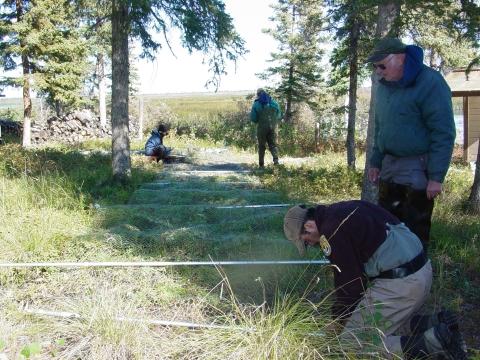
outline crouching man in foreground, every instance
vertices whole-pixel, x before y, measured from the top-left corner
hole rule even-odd
[[[333,306],[333,314],[343,326],[342,338],[360,337],[364,334],[378,334],[383,342],[382,350],[389,359],[394,354],[409,359],[444,358],[454,360],[466,360],[463,338],[458,328],[457,316],[449,309],[430,315],[421,315],[417,314],[429,294],[432,283],[432,269],[430,261],[425,254],[420,239],[394,216],[382,208],[372,203],[364,201],[345,201],[326,206],[321,204],[315,208],[294,207],[288,211],[284,219],[284,230],[287,238],[297,246],[301,256],[305,255],[307,246],[319,246],[334,267],[335,302]],[[375,324],[371,321],[379,319]]]

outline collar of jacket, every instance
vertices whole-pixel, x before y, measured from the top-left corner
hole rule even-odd
[[[422,67],[424,66],[423,61],[424,56],[422,48],[415,45],[407,45],[406,50],[406,55],[404,71],[404,76],[397,81],[387,81],[383,78],[379,80],[380,83],[388,87],[395,87],[405,88],[413,85]]]

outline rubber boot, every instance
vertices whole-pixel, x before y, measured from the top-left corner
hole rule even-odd
[[[419,237],[423,245],[424,251],[427,252],[429,244],[431,225],[431,220],[434,204],[433,199],[428,199],[425,190],[417,190],[407,187],[406,200],[403,204],[403,221],[408,228]]]
[[[423,333],[410,336],[402,336],[400,339],[401,347],[406,359],[425,359],[432,357],[442,360],[466,360],[466,354],[458,342],[454,339],[452,334],[447,325],[443,324],[443,323],[429,329]]]
[[[403,203],[405,199],[406,186],[387,182],[380,180],[379,185],[379,192],[378,205],[380,206],[398,218],[402,222],[404,222],[403,217]]]
[[[462,334],[459,329],[458,324],[458,320],[456,315],[451,309],[446,309],[439,312],[435,313],[431,315],[416,315],[411,319],[410,324],[410,328],[413,334],[421,333],[432,327],[437,326],[442,323],[446,324],[451,332],[455,341],[459,342],[462,348],[466,353],[467,347]]]
[[[272,147],[274,148],[270,148],[270,151],[272,155],[273,159],[273,163],[274,165],[278,165],[279,164],[278,157],[278,148],[276,147]]]
[[[264,148],[259,148],[259,166],[262,167],[264,166],[264,161],[265,153],[266,149]]]
[[[401,336],[400,341],[403,353],[405,359],[409,360],[414,359],[428,359],[430,353],[426,345],[424,337],[422,332],[422,334],[413,335],[409,336]]]

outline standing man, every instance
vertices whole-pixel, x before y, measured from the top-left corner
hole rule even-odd
[[[458,328],[458,321],[454,312],[447,309],[431,315],[422,315],[416,314],[424,303],[430,291],[432,280],[432,266],[424,251],[419,238],[394,216],[384,209],[370,202],[354,200],[335,203],[328,206],[320,205],[314,208],[295,206],[288,211],[284,219],[284,230],[287,238],[296,245],[301,256],[305,255],[307,246],[314,246],[318,245],[333,266],[334,275],[335,299],[332,310],[339,328],[343,326],[342,339],[347,340],[368,338],[381,340],[377,344],[384,357],[389,358],[394,354],[406,359],[424,359],[432,357],[454,360],[466,360],[463,337]]]
[[[273,160],[274,165],[278,165],[278,128],[277,123],[281,116],[281,112],[278,103],[267,94],[264,89],[261,88],[257,90],[257,97],[252,107],[250,114],[250,118],[252,122],[257,123],[257,134],[259,157],[259,166],[264,168],[264,159],[266,148],[266,143],[268,144]]]
[[[381,79],[377,94],[375,113],[375,139],[370,162],[369,179],[373,185],[379,186],[379,195],[378,204],[398,217],[414,233],[419,237],[426,252],[429,243],[432,213],[435,199],[442,191],[442,185],[450,164],[456,134],[450,89],[440,73],[423,64],[423,50],[418,46],[406,45],[396,38],[384,38],[375,45],[373,52],[367,61],[372,63]]]

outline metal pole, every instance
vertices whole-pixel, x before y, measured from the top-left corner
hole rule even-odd
[[[29,263],[0,263],[0,268],[17,268],[46,267],[155,267],[178,266],[216,266],[245,265],[282,265],[321,264],[325,265],[330,263],[329,260],[314,260],[310,261],[306,260],[299,260],[297,261],[206,261],[176,262],[73,262]]]
[[[216,325],[208,324],[203,324],[184,322],[161,320],[140,319],[123,317],[116,317],[115,319],[118,321],[126,321],[142,323],[153,324],[165,326],[171,326],[184,327],[196,329],[198,328],[217,329],[225,329],[247,331],[257,331],[256,328],[248,328],[241,326]],[[60,312],[45,310],[37,309],[25,309],[24,311],[28,313],[35,314],[39,314],[49,316],[53,316],[67,318],[83,318],[80,314],[76,313]],[[311,336],[325,336],[324,333],[310,333],[305,334]]]
[[[214,325],[193,323],[173,321],[159,320],[146,320],[133,318],[121,317],[114,318],[118,321],[126,321],[144,323],[160,325],[165,326],[172,326],[194,328],[226,329],[231,329],[246,330],[246,328],[238,326],[232,327],[234,326]],[[28,313],[35,314],[39,314],[49,316],[53,316],[67,318],[75,318],[79,319],[83,317],[79,313],[60,312],[45,310],[37,309],[25,309],[24,311]]]
[[[251,173],[251,171],[249,170],[186,170],[184,171],[182,170],[177,171],[180,173],[194,173],[192,174],[198,173],[202,174],[203,173],[221,173],[219,174],[228,173]]]
[[[240,206],[242,205],[234,206],[217,206],[214,208],[219,209],[226,209],[245,208],[259,208],[278,207],[282,207],[291,206],[291,204],[269,204],[267,205],[246,205]]]

